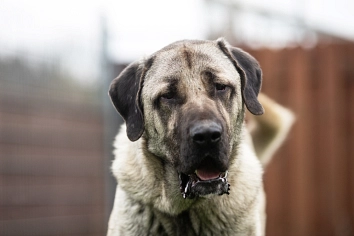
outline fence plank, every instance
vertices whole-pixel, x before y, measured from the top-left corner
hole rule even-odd
[[[354,147],[353,143],[354,137],[354,123],[353,119],[354,115],[354,109],[350,107],[346,108],[347,112],[347,117],[348,119],[346,123],[347,125],[347,129],[348,134],[347,141],[347,148],[346,148],[348,155],[348,159],[349,179],[350,183],[348,185],[350,201],[351,211],[350,218],[351,218],[352,234],[354,234],[354,202],[353,198],[354,194],[354,157],[353,159],[354,153]],[[346,50],[347,55],[345,63],[346,63],[346,74],[347,72],[346,80],[346,84],[348,99],[345,104],[354,104],[354,66],[352,65],[354,61],[354,45],[347,45]]]

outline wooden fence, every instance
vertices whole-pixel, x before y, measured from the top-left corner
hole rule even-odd
[[[267,235],[277,235],[282,236],[289,235],[304,236],[327,235],[354,235],[354,44],[330,44],[318,46],[312,49],[294,48],[275,51],[271,50],[247,50],[259,60],[264,73],[263,91],[295,112],[297,121],[286,143],[276,155],[265,174],[265,186],[267,194],[267,210],[268,214]]]
[[[103,155],[103,129],[102,108],[97,100],[85,95],[76,87],[67,85],[53,72],[26,67],[22,63],[2,63],[0,69],[0,235],[11,236],[31,235],[35,236],[64,235],[104,235],[106,226],[104,214],[104,190]]]

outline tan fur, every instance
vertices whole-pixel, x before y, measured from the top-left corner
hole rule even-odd
[[[247,114],[248,121],[247,126],[248,129],[251,134],[256,154],[260,160],[263,166],[266,167],[270,161],[273,155],[278,149],[284,141],[288,134],[295,120],[293,113],[288,109],[282,106],[261,92],[258,97],[258,98],[267,112],[261,116],[252,116],[251,114]]]
[[[291,122],[283,122],[284,118],[282,111],[286,110],[270,100],[262,96],[263,105],[267,110],[265,118],[253,120],[255,129],[251,137],[243,120],[244,109],[241,88],[240,75],[229,58],[218,49],[215,42],[208,41],[197,45],[186,42],[182,46],[168,47],[154,54],[154,62],[146,71],[141,91],[141,96],[145,128],[142,136],[135,142],[131,142],[126,135],[126,126],[123,125],[114,142],[115,152],[115,159],[112,166],[112,171],[118,182],[113,210],[109,222],[108,235],[172,235],[210,235],[264,235],[265,223],[265,201],[262,182],[262,165],[254,151],[267,163],[270,156],[285,138],[290,126]],[[208,195],[194,199],[184,199],[180,194],[178,174],[175,168],[178,152],[174,131],[180,114],[194,112],[202,114],[206,111],[212,111],[226,123],[226,132],[230,136],[229,149],[229,156],[228,181],[231,186],[230,195]],[[206,68],[218,70],[218,83],[226,83],[236,89],[235,97],[228,93],[230,97],[223,102],[218,99],[213,99],[208,95],[205,79],[201,73]],[[159,108],[161,112],[153,106],[157,96],[166,91],[170,78],[179,77],[178,90],[183,100],[183,104],[179,105],[178,111],[163,103]],[[270,126],[275,133],[264,146],[264,138],[262,130]],[[272,117],[278,117],[279,122],[273,122]],[[168,119],[162,117],[168,113]],[[254,148],[251,140],[254,139]],[[267,118],[267,114],[272,116]]]

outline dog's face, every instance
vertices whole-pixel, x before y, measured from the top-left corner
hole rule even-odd
[[[229,166],[231,153],[237,151],[244,115],[244,103],[253,114],[263,114],[263,109],[256,98],[261,86],[261,72],[257,62],[248,54],[238,49],[230,47],[222,40],[216,41],[181,41],[170,45],[157,52],[144,61],[131,64],[118,78],[113,81],[110,90],[110,95],[114,104],[127,123],[127,135],[133,142],[143,136],[149,151],[160,158],[164,162],[173,166],[179,175],[181,191],[184,197],[192,198],[213,193],[218,194],[228,193],[227,172]]]

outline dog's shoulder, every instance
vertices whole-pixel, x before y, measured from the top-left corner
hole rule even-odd
[[[151,170],[151,166],[149,163],[153,163],[153,159],[146,156],[146,148],[141,139],[137,141],[133,142],[128,139],[126,135],[126,128],[123,124],[120,131],[117,135],[114,141],[114,158],[111,170],[117,181],[120,188],[122,189],[137,200],[154,198],[156,194],[159,190],[151,191],[157,185],[156,181],[152,176],[158,172],[162,172],[159,165],[154,165],[154,171]]]
[[[120,128],[120,130],[116,136],[113,143],[114,148],[113,152],[114,156],[113,164],[111,168],[113,174],[117,179],[118,180],[121,173],[120,174],[121,169],[127,165],[131,162],[133,162],[132,165],[136,160],[137,152],[137,143],[134,143],[129,140],[126,135],[126,126],[124,123]]]

